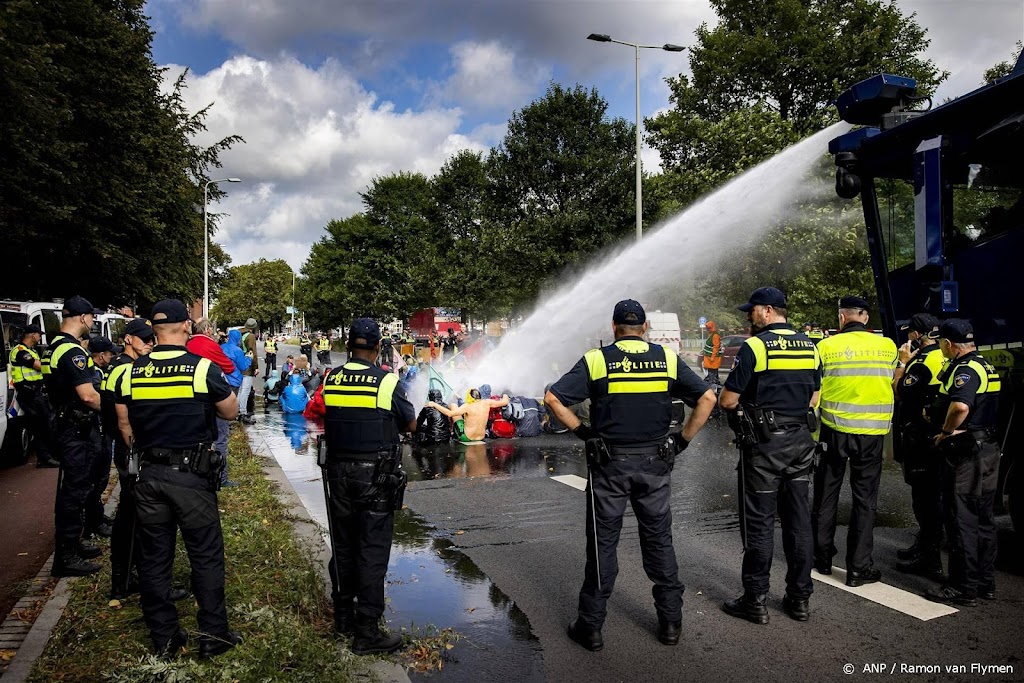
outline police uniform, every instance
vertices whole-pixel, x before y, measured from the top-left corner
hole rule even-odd
[[[951,403],[962,403],[969,407],[967,417],[951,432],[945,431],[936,449],[942,466],[943,501],[945,508],[945,525],[949,549],[948,584],[925,594],[931,599],[956,604],[972,604],[977,596],[995,599],[995,563],[997,552],[997,535],[994,510],[1001,447],[996,434],[999,395],[1002,381],[994,368],[975,350],[950,360],[939,377],[940,385],[938,401],[940,420],[944,420]],[[958,343],[974,342],[973,330],[966,320],[950,320],[941,326],[937,336]]]
[[[895,456],[902,464],[905,482],[911,487],[912,508],[920,529],[916,542],[910,549],[898,551],[898,556],[911,562],[897,565],[900,571],[930,575],[941,574],[940,547],[943,535],[942,525],[941,468],[933,447],[933,439],[939,428],[925,420],[924,412],[932,406],[940,387],[939,376],[945,362],[938,343],[931,342],[921,347],[907,363],[902,375],[896,378],[897,403],[895,421],[899,428],[895,434]],[[937,325],[935,318],[928,314],[915,314],[906,328],[927,336]]]
[[[738,351],[734,366],[725,384],[725,390],[739,394],[739,408],[730,414],[730,422],[737,431],[740,459],[737,469],[741,528],[744,544],[742,567],[743,596],[724,604],[725,612],[756,623],[769,623],[766,602],[774,550],[775,513],[781,518],[783,543],[787,562],[785,610],[793,618],[802,621],[808,618],[807,601],[814,590],[810,574],[813,558],[809,495],[815,445],[812,435],[814,418],[809,416],[813,394],[820,389],[820,359],[813,341],[783,321],[766,325],[757,335],[747,338]],[[782,291],[768,287],[757,290],[739,310],[749,312],[757,305],[786,308],[786,301]]]
[[[318,342],[318,359],[322,365],[330,366],[331,362],[330,356],[331,342],[329,338],[325,334]]]
[[[311,368],[313,367],[313,342],[308,334],[303,333],[300,338],[300,353],[306,356]]]
[[[264,379],[268,378],[271,371],[277,369],[277,350],[276,341],[269,333],[264,343],[265,351],[265,372]]]
[[[894,341],[868,331],[863,323],[849,322],[836,334],[821,341],[817,347],[821,357],[823,373],[820,398],[821,433],[819,439],[825,449],[814,478],[814,502],[812,512],[815,540],[815,566],[821,573],[831,573],[832,558],[838,551],[834,544],[840,492],[848,460],[850,465],[850,484],[853,497],[846,556],[847,584],[854,587],[879,580],[881,573],[873,568],[873,528],[882,466],[885,435],[890,431],[894,404],[892,381],[898,354]],[[867,310],[867,302],[859,297],[843,297],[839,308]]]
[[[672,541],[671,484],[672,457],[664,451],[672,420],[672,397],[680,398],[692,406],[710,389],[670,349],[627,335],[606,346],[588,351],[567,374],[550,387],[550,393],[567,407],[591,399],[590,425],[607,447],[607,457],[597,462],[590,458],[587,503],[587,548],[584,581],[578,597],[578,619],[570,629],[570,636],[578,640],[576,633],[597,634],[601,630],[618,571],[616,551],[626,504],[630,502],[639,524],[643,567],[653,586],[655,606],[661,628],[680,623],[684,585],[680,580]],[[647,319],[642,307],[636,301],[628,300],[617,303],[612,319],[615,324],[642,325]],[[604,643],[590,641],[589,649],[599,649]]]
[[[417,417],[396,375],[377,368],[371,361],[350,357],[349,361],[331,373],[323,384],[325,469],[328,484],[333,556],[329,565],[337,631],[344,632],[355,626],[354,653],[361,654],[390,651],[400,646],[400,638],[381,634],[377,625],[384,610],[384,580],[389,560],[394,522],[395,496],[404,486],[401,470],[400,433]],[[358,319],[352,325],[349,338],[350,348],[374,349],[380,340],[379,326],[370,319]]]
[[[44,385],[44,378],[41,367],[36,369],[36,363],[43,364],[37,352],[22,341],[11,349],[9,360],[11,368],[11,378],[18,403],[24,412],[26,430],[32,435],[35,448],[38,467],[58,467],[52,455],[50,426],[52,417]],[[28,325],[23,331],[23,338],[32,334],[41,334],[41,329],[35,325]]]
[[[87,350],[83,348],[79,340],[64,332],[59,332],[50,343],[44,358],[44,373],[47,391],[54,409],[54,434],[61,466],[55,505],[55,537],[57,548],[53,571],[58,576],[94,573],[100,566],[83,560],[100,555],[97,548],[81,544],[84,528],[84,517],[87,499],[94,486],[94,467],[101,450],[99,422],[96,412],[83,403],[77,393],[77,386],[93,383],[95,376],[94,364]],[[80,297],[72,297],[64,304],[65,317],[93,314],[92,304]]]
[[[88,348],[94,362],[94,375],[93,384],[101,399],[100,423],[101,439],[101,448],[94,462],[91,477],[93,484],[86,501],[84,516],[84,532],[87,537],[92,536],[110,537],[112,530],[104,513],[102,497],[110,481],[110,470],[112,459],[112,446],[111,435],[116,432],[116,415],[111,404],[108,408],[108,415],[113,413],[114,421],[112,425],[104,420],[103,395],[102,386],[111,366],[100,367],[96,355],[113,351],[113,345],[107,337],[98,336],[89,339]]]
[[[217,501],[220,462],[210,451],[216,439],[216,404],[233,395],[220,367],[180,346],[157,344],[150,354],[137,359],[120,379],[117,401],[125,406],[140,460],[140,473],[134,490],[139,528],[137,540],[140,547],[138,563],[143,614],[157,653],[171,654],[185,640],[170,593],[177,531],[179,527],[191,564],[191,585],[198,605],[197,622],[202,634],[200,656],[214,655],[241,640],[229,630],[224,595],[224,545]],[[165,300],[155,305],[151,319],[154,325],[188,321],[188,311],[181,302]]]

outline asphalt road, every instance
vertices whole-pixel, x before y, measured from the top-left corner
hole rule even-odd
[[[727,616],[719,609],[722,601],[739,594],[741,553],[734,497],[736,455],[722,431],[705,430],[678,464],[672,477],[675,548],[686,589],[682,640],[676,648],[664,647],[653,637],[657,626],[648,579],[642,570],[635,517],[627,512],[619,547],[620,572],[604,629],[605,650],[589,653],[565,637],[565,627],[574,617],[584,560],[585,493],[549,477],[558,474],[585,474],[581,449],[569,439],[519,440],[511,457],[501,456],[501,442],[491,443],[486,463],[476,465],[477,477],[468,472],[469,453],[447,471],[436,466],[427,473],[440,478],[411,483],[405,502],[465,554],[525,614],[543,652],[543,670],[547,681],[591,680],[596,681],[809,681],[851,679],[888,675],[895,664],[900,680],[978,680],[982,676],[969,670],[972,664],[1012,666],[1012,674],[989,673],[984,680],[1024,680],[1024,651],[1020,628],[1024,591],[1022,564],[1013,532],[1003,529],[997,581],[999,600],[926,621],[816,580],[810,622],[793,622],[781,612],[785,567],[779,532],[769,605],[771,624],[761,627]],[[883,478],[875,534],[875,562],[886,583],[918,595],[932,585],[929,581],[895,572],[895,551],[913,541],[913,524],[908,491],[896,467],[887,467]],[[848,485],[841,506],[837,565],[842,565],[849,505]],[[933,674],[905,673],[907,664],[940,667]],[[459,680],[496,680],[484,669]],[[967,665],[966,674],[947,673],[945,666]],[[845,664],[855,667],[852,676],[844,672]],[[865,673],[865,666],[875,666],[878,673]]]
[[[27,464],[0,470],[0,519],[7,520],[3,533],[3,542],[0,546],[0,622],[24,592],[24,582],[33,578],[53,551],[54,535],[54,503],[58,472],[56,468],[36,469],[34,456]]]

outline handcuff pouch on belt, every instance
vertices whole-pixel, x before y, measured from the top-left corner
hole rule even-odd
[[[981,442],[974,431],[966,431],[946,438],[938,444],[937,451],[951,467],[958,467],[977,455],[981,450]]]
[[[759,409],[741,404],[734,410],[728,412],[727,420],[729,425],[733,430],[736,436],[734,442],[738,448],[751,447],[769,439],[767,438],[761,439],[761,429],[754,416],[754,411]],[[763,421],[763,411],[761,420]]]
[[[402,509],[408,478],[407,474],[401,467],[402,447],[399,443],[390,448],[379,452],[374,472],[374,484],[379,488],[379,498],[374,509],[378,511],[389,511]]]
[[[182,472],[189,472],[208,479],[215,483],[219,489],[220,477],[225,461],[224,456],[214,448],[214,444],[203,442],[193,449],[171,449],[157,448],[145,449],[142,454],[143,461],[175,467]]]

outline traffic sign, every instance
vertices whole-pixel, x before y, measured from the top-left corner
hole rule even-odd
[[[699,319],[699,324],[702,326],[706,324],[707,322],[707,318],[703,316],[702,315]]]

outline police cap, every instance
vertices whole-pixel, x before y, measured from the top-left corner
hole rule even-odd
[[[375,320],[367,318],[360,318],[353,322],[350,329],[348,344],[352,348],[373,350],[380,341],[381,337],[380,329]]]
[[[90,354],[96,354],[108,351],[112,351],[114,346],[112,342],[107,338],[103,336],[98,336],[90,338],[88,346]]]
[[[32,324],[28,324],[23,328],[22,333],[23,336],[34,333],[39,334],[43,333],[39,325]]]
[[[74,296],[65,301],[62,312],[66,316],[74,316],[92,314],[94,309],[92,304],[84,298],[79,296]]]
[[[154,324],[166,324],[184,322],[190,320],[188,309],[180,300],[174,299],[165,299],[155,304],[152,310],[150,318]]]
[[[906,325],[901,326],[901,330],[905,331],[909,330],[918,332],[923,334],[927,334],[937,329],[939,323],[936,317],[927,313],[919,313],[912,316]]]
[[[933,338],[943,338],[957,344],[968,343],[973,343],[975,340],[973,328],[969,321],[962,319],[950,319],[945,322],[939,327],[938,331],[930,334]]]
[[[646,315],[642,306],[637,301],[630,299],[620,301],[615,305],[613,313],[613,323],[625,325],[641,325],[645,323],[646,319]]]
[[[129,321],[125,329],[124,335],[135,337],[145,342],[151,340],[154,336],[154,332],[149,322],[143,318],[136,318]]]
[[[867,310],[869,306],[867,301],[864,297],[853,295],[849,295],[841,298],[838,303],[840,309],[852,309]]]
[[[739,306],[737,309],[743,312],[749,312],[757,305],[771,306],[774,308],[785,308],[787,305],[785,294],[780,290],[774,287],[763,287],[755,290],[751,295],[748,302]]]

